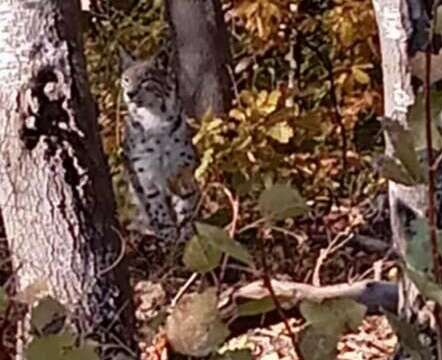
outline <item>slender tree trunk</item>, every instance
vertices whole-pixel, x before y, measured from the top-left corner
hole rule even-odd
[[[102,359],[113,359],[133,348],[133,320],[128,273],[120,254],[123,250],[115,219],[115,208],[110,179],[100,141],[93,102],[88,89],[80,30],[80,0],[0,0],[0,101],[0,202],[19,292],[37,282],[46,282],[50,295],[68,308],[73,329],[79,337],[90,337],[98,340]],[[22,324],[24,341],[18,344],[18,359],[22,358],[23,349],[29,339],[26,321]]]
[[[230,103],[231,97],[228,67],[230,55],[227,32],[221,7],[219,0],[167,0],[166,4],[168,16],[177,53],[177,69],[180,92],[184,107],[189,116],[201,118],[209,108],[217,115],[224,114]]]
[[[425,2],[420,0],[373,0],[374,8],[378,25],[382,55],[385,116],[393,119],[409,129],[413,127],[410,123],[409,118],[410,108],[415,102],[415,94],[412,84],[412,76],[423,79],[425,70],[424,62],[426,49],[429,38],[429,22]],[[389,194],[391,221],[394,245],[404,256],[407,246],[406,230],[403,224],[409,224],[411,220],[426,217],[428,208],[428,185],[406,186],[390,181],[389,186]],[[400,280],[399,313],[404,318],[411,322],[417,321],[417,326],[435,339],[435,334],[430,324],[421,322],[421,315],[428,304],[423,300],[415,286],[405,277]],[[433,62],[431,72],[434,76],[432,82],[440,80],[440,73],[442,69],[439,57],[433,56]],[[388,135],[386,133],[386,154],[394,157],[394,150]],[[418,124],[419,128],[425,128],[425,113],[421,113],[422,123]],[[404,353],[399,352],[394,359],[405,359]],[[435,185],[440,189],[442,184]]]

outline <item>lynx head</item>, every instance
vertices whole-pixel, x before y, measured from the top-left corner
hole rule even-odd
[[[136,113],[142,111],[147,112],[156,116],[161,115],[168,111],[174,105],[176,88],[174,84],[174,79],[170,76],[170,72],[168,68],[164,63],[162,58],[158,54],[151,59],[146,61],[138,61],[132,58],[125,50],[121,48],[120,53],[122,73],[121,82],[124,99],[128,107],[130,113]]]

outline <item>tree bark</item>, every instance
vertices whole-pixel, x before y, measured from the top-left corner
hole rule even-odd
[[[180,93],[186,113],[192,117],[201,118],[210,108],[216,116],[224,114],[230,105],[231,95],[228,68],[230,57],[228,38],[222,10],[219,0],[167,0],[166,5],[169,23],[172,30],[173,41],[177,52],[176,64]]]
[[[383,80],[384,92],[384,108],[385,116],[398,122],[408,129],[412,127],[408,119],[410,108],[415,102],[415,94],[412,84],[412,76],[420,79],[424,79],[422,62],[429,38],[429,20],[424,1],[418,0],[373,0],[374,9],[378,26],[382,55]],[[401,255],[405,255],[407,244],[406,230],[403,225],[413,219],[426,217],[428,208],[428,185],[405,186],[389,180],[389,194],[391,223],[394,245]],[[427,304],[411,281],[404,276],[400,281],[399,300],[399,315],[411,322],[417,320],[421,329],[425,328],[435,337],[433,330],[427,328],[431,325],[419,323],[420,315]],[[432,56],[433,60],[431,73],[439,77],[441,66],[439,56]],[[394,151],[390,137],[386,133],[386,154],[394,157]],[[400,352],[394,359],[403,359],[404,354]],[[425,122],[425,113],[421,115],[423,129]],[[433,78],[432,83],[441,79]],[[440,188],[441,184],[435,186]]]
[[[115,207],[110,178],[100,141],[94,104],[88,89],[80,28],[80,0],[0,0],[0,80],[3,85],[0,90],[0,205],[17,280],[17,292],[22,291],[37,282],[46,284],[49,294],[69,310],[69,324],[79,338],[92,338],[98,341],[101,359],[121,358],[132,351],[132,355],[136,353],[133,341],[134,326],[128,272],[120,256],[123,249],[115,217]],[[23,359],[23,351],[29,338],[28,323],[23,321],[23,340],[17,345],[18,359]]]

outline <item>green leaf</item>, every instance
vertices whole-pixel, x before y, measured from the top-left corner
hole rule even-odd
[[[270,296],[262,299],[248,301],[244,303],[237,306],[237,316],[253,316],[263,314],[275,310],[275,305],[273,300]]]
[[[408,115],[408,120],[410,131],[413,135],[415,149],[427,149],[425,116],[425,96],[423,92],[417,92],[414,104],[410,107]],[[433,148],[437,150],[442,150],[442,138],[440,133],[442,106],[442,91],[431,89],[430,99],[431,97],[431,113],[432,121],[431,126],[433,138]],[[425,66],[421,69],[425,71]],[[423,53],[422,58],[426,57]]]
[[[199,235],[196,235],[186,244],[183,257],[183,262],[186,267],[193,272],[206,273],[212,270],[218,266],[220,262],[222,254],[220,250],[204,237]]]
[[[430,238],[430,230],[428,224],[427,219],[423,218],[417,218],[410,221],[405,221],[406,216],[400,216],[401,221],[401,225],[404,230],[404,236],[406,241],[405,260],[408,266],[414,270],[431,273],[433,269],[433,265],[432,246]],[[442,232],[437,230],[437,244],[439,253],[442,253]]]
[[[434,32],[435,34],[442,35],[442,7],[440,4],[438,7],[437,5],[435,17],[436,17],[436,24],[434,28]]]
[[[363,319],[366,312],[366,307],[351,299],[344,299],[334,299],[326,300],[321,303],[317,303],[308,301],[303,301],[300,306],[300,310],[302,315],[309,323],[322,329],[322,331],[330,334],[341,333],[351,330],[355,332],[362,322]]]
[[[0,287],[0,314],[3,314],[5,311],[8,305],[8,297],[4,288],[2,287]]]
[[[280,143],[287,144],[293,136],[294,134],[293,129],[289,126],[287,122],[281,122],[274,125],[268,130],[269,136]]]
[[[96,350],[97,346],[94,344],[89,344],[85,344],[80,348],[76,348],[71,350],[71,351],[66,352],[64,358],[63,356],[63,360],[100,360],[100,358],[97,353]]]
[[[336,347],[340,337],[344,333],[351,330],[355,332],[361,323],[366,312],[366,307],[352,300],[343,298],[345,299],[332,299],[319,303],[304,301],[300,304],[300,310],[308,325],[300,334],[300,346],[301,352],[305,360],[336,359]]]
[[[335,360],[337,353],[337,344],[339,340],[339,336],[336,334],[323,332],[318,328],[310,325],[305,327],[300,333],[300,345],[300,349],[302,356],[304,360]]]
[[[166,334],[169,342],[175,351],[185,355],[200,357],[207,356],[217,350],[220,345],[224,342],[229,333],[227,326],[222,321],[217,306],[218,301],[215,288],[211,288],[200,294],[190,294],[183,296],[171,313],[166,322]]]
[[[234,241],[229,235],[226,230],[212,225],[201,223],[196,223],[196,227],[198,236],[204,239],[214,247],[224,252],[228,255],[244,263],[249,265],[253,265],[253,258],[248,251],[243,245],[238,242]]]
[[[263,216],[276,220],[282,220],[286,218],[306,214],[309,209],[305,201],[296,189],[284,184],[276,184],[262,192],[259,199],[259,207]]]
[[[210,360],[252,360],[253,358],[250,350],[246,349],[243,349],[239,350],[233,350],[224,352],[222,355],[218,354],[215,355],[210,358]]]
[[[407,268],[405,270],[407,275],[411,281],[415,284],[418,290],[426,297],[436,302],[442,306],[442,287],[436,283],[432,280],[430,278],[427,274]]]
[[[405,259],[407,264],[417,271],[431,271],[433,267],[432,263],[433,263],[430,237],[429,234],[429,227],[426,219],[417,218],[406,224],[402,224],[405,230],[406,246],[406,250]]]
[[[75,338],[72,334],[62,333],[63,334],[51,335],[43,337],[35,337],[29,345],[26,351],[26,360],[42,360],[46,359],[55,360],[65,360],[64,354],[66,350],[73,346],[75,342]]]
[[[44,360],[48,359],[53,360],[99,360],[99,357],[96,351],[96,345],[87,342],[80,348],[74,347],[75,341],[75,336],[69,333],[63,333],[55,335],[51,335],[40,337],[35,337],[26,350],[26,360]]]
[[[432,358],[430,349],[428,347],[424,347],[419,340],[420,336],[420,332],[416,325],[413,325],[406,321],[387,311],[384,312],[391,326],[398,337],[400,342],[404,348],[405,352],[409,354],[411,359],[429,360]]]
[[[63,328],[65,316],[66,316],[66,310],[63,305],[62,305],[54,299],[50,297],[45,297],[38,302],[38,305],[33,308],[31,314],[31,326],[33,330],[37,332],[37,334],[42,334],[46,332],[48,328],[52,328],[56,325],[59,331]],[[51,332],[56,331],[55,329],[51,329]]]
[[[415,147],[413,135],[410,131],[404,128],[399,122],[384,116],[383,123],[385,128],[393,145],[395,155],[412,178],[418,183],[426,183],[426,175],[419,162]]]
[[[233,188],[237,194],[241,196],[249,194],[255,182],[253,178],[246,178],[241,172],[237,171],[232,175],[232,179],[231,180]]]
[[[407,171],[404,167],[399,161],[394,158],[382,155],[377,158],[377,166],[378,164],[380,174],[385,178],[404,185],[408,186],[412,186],[417,184],[415,180]]]

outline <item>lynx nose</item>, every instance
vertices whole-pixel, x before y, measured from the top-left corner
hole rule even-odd
[[[129,99],[133,99],[135,97],[136,93],[136,91],[131,91],[127,92],[127,95]]]

